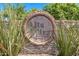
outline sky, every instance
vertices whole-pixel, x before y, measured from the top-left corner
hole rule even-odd
[[[40,10],[44,9],[42,8],[47,4],[43,3],[27,3],[29,4],[25,4],[26,8],[26,10],[30,10],[31,8],[35,8]]]
[[[25,9],[28,10],[32,9],[30,8],[35,8],[39,10],[42,10],[43,8],[46,4],[44,3],[25,3],[24,6],[25,4]],[[4,4],[0,3],[0,9],[3,9],[4,8]]]

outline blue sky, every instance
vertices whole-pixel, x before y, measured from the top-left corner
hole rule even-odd
[[[40,10],[44,9],[42,8],[47,4],[43,3],[27,3],[29,4],[25,4],[26,8],[26,10],[28,10],[32,8],[35,8]]]
[[[4,8],[4,4],[0,3],[0,9],[3,9]]]
[[[26,10],[30,10],[31,8],[35,8],[40,10],[44,9],[42,8],[47,4],[43,3],[25,3],[24,6],[25,4],[25,8]],[[4,8],[4,4],[0,3],[0,9],[3,9]]]

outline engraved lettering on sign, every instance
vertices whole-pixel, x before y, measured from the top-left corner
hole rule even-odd
[[[49,19],[43,16],[36,16],[38,17],[33,17],[28,23],[28,27],[30,31],[29,32],[29,33],[33,33],[35,34],[31,37],[34,39],[47,39],[45,40],[49,39],[52,34],[51,30],[52,32],[52,25],[50,21],[48,20]]]

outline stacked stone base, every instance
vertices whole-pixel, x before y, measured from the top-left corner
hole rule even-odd
[[[24,46],[22,50],[19,54],[20,55],[28,56],[28,55],[32,56],[30,55],[41,56],[46,56],[44,55],[48,56],[52,56],[50,55],[56,56],[58,54],[58,50],[57,50],[55,42],[52,41],[51,43],[48,43],[44,45],[35,45],[31,43],[29,43]]]

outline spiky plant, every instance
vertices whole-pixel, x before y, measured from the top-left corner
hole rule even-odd
[[[76,52],[78,48],[79,44],[79,28],[75,27],[77,26],[77,24],[69,26],[71,25],[67,24],[63,23],[65,22],[60,22],[59,26],[57,27],[58,29],[57,33],[58,32],[57,46],[59,50],[59,55],[64,56],[76,55]]]
[[[11,56],[14,55],[18,55],[19,52],[22,46],[23,41],[22,30],[22,21],[18,21],[17,18],[15,11],[11,8],[9,7],[8,9],[2,10],[4,11],[0,13],[0,55],[7,55]],[[7,17],[7,20],[4,19]],[[4,16],[7,15],[6,17]]]

